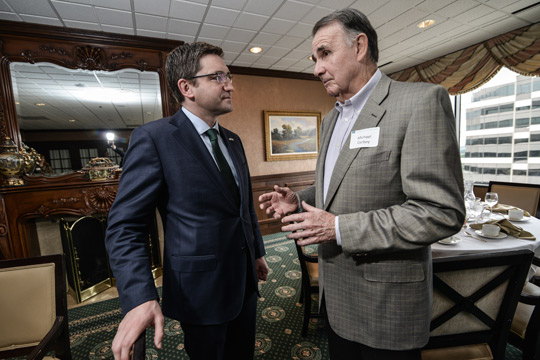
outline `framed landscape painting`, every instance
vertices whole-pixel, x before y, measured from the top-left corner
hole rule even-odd
[[[320,130],[321,114],[317,112],[297,112],[275,111],[264,111],[264,119],[266,147],[266,161],[290,160],[307,159],[316,158],[319,151],[319,134]]]

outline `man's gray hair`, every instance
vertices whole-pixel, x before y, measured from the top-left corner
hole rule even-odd
[[[333,22],[338,22],[349,36],[349,40],[352,41],[358,34],[363,33],[368,37],[368,49],[371,60],[375,63],[377,63],[379,54],[378,45],[377,34],[368,19],[367,16],[358,10],[350,8],[337,10],[319,20],[314,26],[312,32],[313,37],[321,28],[326,26]]]

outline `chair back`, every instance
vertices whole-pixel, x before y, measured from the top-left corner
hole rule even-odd
[[[534,253],[528,250],[508,252],[433,259],[433,284],[434,292],[430,339],[425,349],[444,349],[446,355],[450,356],[447,350],[470,353],[476,351],[475,345],[484,346],[493,355],[493,359],[503,359],[512,319]],[[432,356],[423,356],[423,359],[438,358],[436,352],[431,352]]]
[[[302,282],[307,286],[312,286],[310,287],[318,286],[318,259],[317,255],[316,250],[312,251],[312,255],[308,249],[315,249],[315,247],[311,247],[299,246],[295,240],[295,244],[302,273]]]
[[[499,203],[506,204],[518,207],[529,212],[532,216],[539,217],[540,213],[538,208],[540,200],[540,185],[520,183],[504,182],[490,181],[488,188],[488,192],[496,192],[498,195]]]
[[[54,350],[57,356],[70,359],[68,324],[67,315],[66,280],[64,255],[51,255],[28,258],[0,261],[0,287],[2,295],[0,297],[0,358],[24,355],[32,352],[47,337],[51,337],[51,344],[45,344],[45,349],[49,351]],[[56,329],[52,334],[51,329]]]

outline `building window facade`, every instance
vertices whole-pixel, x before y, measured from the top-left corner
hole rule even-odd
[[[510,181],[540,184],[540,78],[519,75],[507,69],[503,68],[492,80],[478,89],[461,96],[461,110],[458,115],[460,119],[460,143],[464,175],[465,179],[473,180],[478,183],[487,183],[492,180],[497,181]]]

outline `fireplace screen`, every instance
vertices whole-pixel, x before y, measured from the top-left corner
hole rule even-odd
[[[85,216],[74,220],[60,219],[60,228],[63,251],[68,256],[67,269],[69,286],[77,301],[81,302],[115,285],[115,281],[111,272],[105,247],[105,233],[107,225],[107,216]],[[154,278],[161,276],[162,270],[157,219],[155,216],[150,227],[147,248],[151,261],[151,265]]]
[[[86,216],[73,221],[69,221],[65,219],[60,219],[60,228],[64,253],[68,255],[69,260],[67,264],[68,276],[68,282],[70,289],[74,294],[78,302],[83,301],[113,286],[113,280],[106,253],[105,244],[106,217],[100,217]]]

